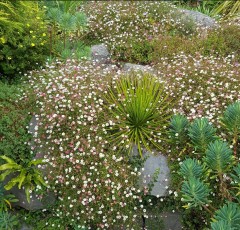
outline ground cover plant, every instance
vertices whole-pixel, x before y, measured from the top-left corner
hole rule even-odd
[[[240,86],[239,71],[239,25],[235,23],[219,23],[220,27],[204,32],[190,20],[184,20],[176,7],[168,2],[126,1],[92,1],[83,4],[76,1],[54,1],[37,3],[24,1],[16,2],[4,1],[0,6],[0,23],[6,31],[16,31],[0,37],[1,47],[11,47],[10,41],[19,39],[25,44],[35,44],[30,47],[26,46],[25,52],[27,65],[21,65],[21,55],[7,60],[0,60],[4,68],[12,68],[10,72],[4,74],[13,77],[20,71],[37,67],[41,63],[45,63],[42,67],[24,74],[22,79],[11,84],[0,82],[0,158],[1,179],[15,171],[12,183],[5,185],[7,189],[14,185],[22,187],[25,182],[28,199],[35,193],[41,199],[44,192],[54,192],[57,202],[41,211],[29,211],[18,209],[9,210],[17,199],[0,191],[0,210],[1,228],[14,229],[22,220],[36,229],[75,229],[162,229],[160,214],[164,211],[180,211],[184,229],[239,229],[239,115]],[[167,192],[167,197],[154,197],[150,195],[151,186],[139,187],[139,179],[145,159],[141,158],[142,147],[159,152],[168,157],[171,174],[171,185]],[[85,51],[83,40],[90,43],[104,42],[112,52],[114,65],[102,65],[79,59]],[[141,72],[125,72],[119,69],[122,61],[153,65],[151,73]],[[35,28],[36,22],[49,27],[47,32],[40,32],[41,39],[49,39],[45,44],[48,49],[39,49],[35,42],[36,34],[41,27]],[[28,25],[24,17],[17,17],[23,7],[28,7],[34,5]],[[39,169],[44,172],[43,181],[35,164],[42,161],[36,161],[32,158],[42,156],[45,166]],[[30,119],[34,116],[36,124],[31,136],[28,130]],[[131,156],[131,150],[137,144],[139,156]],[[35,17],[34,13],[36,8],[42,13],[40,19]],[[45,62],[46,56],[51,54],[50,62]],[[8,65],[11,61],[17,68]],[[176,114],[169,123],[171,114]],[[10,12],[17,16],[10,18]],[[4,158],[8,163],[4,164]]]
[[[183,35],[192,34],[197,31],[192,21],[190,20],[181,19],[181,13],[177,12],[175,6],[162,2],[150,2],[138,1],[132,2],[128,1],[118,2],[111,1],[109,2],[93,2],[85,6],[84,11],[89,17],[90,33],[99,40],[105,43],[109,47],[111,52],[118,60],[123,61],[146,63],[150,63],[153,46],[150,41],[157,35],[161,34],[166,35]]]
[[[45,179],[50,188],[55,192],[58,197],[58,204],[54,209],[55,215],[61,220],[61,226],[71,226],[74,224],[81,226],[90,226],[102,229],[125,225],[128,227],[133,227],[138,225],[137,221],[140,215],[144,215],[144,206],[141,204],[142,200],[142,192],[138,187],[137,183],[140,172],[138,168],[132,168],[128,154],[123,152],[127,150],[121,148],[122,152],[116,151],[119,147],[111,144],[107,137],[105,128],[113,126],[116,118],[111,116],[109,110],[112,105],[105,98],[108,88],[116,83],[118,79],[118,73],[113,79],[109,78],[110,70],[102,72],[101,68],[96,69],[94,65],[90,63],[79,63],[70,61],[66,64],[59,67],[55,66],[49,66],[48,68],[29,76],[30,84],[34,89],[37,98],[36,103],[39,109],[36,116],[39,121],[38,134],[35,139],[36,143],[44,145],[46,150],[45,160],[51,165],[49,174]],[[136,112],[141,104],[136,102],[137,109],[131,109]],[[154,91],[148,94],[156,95]],[[127,145],[123,141],[122,146]],[[148,192],[147,186],[144,192]],[[143,84],[142,87],[149,86]],[[157,102],[161,99],[158,97]]]
[[[167,57],[172,58],[181,52],[194,55],[196,51],[206,56],[213,54],[216,56],[227,56],[235,53],[237,59],[239,62],[239,49],[238,44],[240,43],[238,34],[240,30],[238,25],[227,25],[225,21],[219,28],[208,29],[194,23],[190,19],[186,19],[180,11],[175,6],[165,2],[146,2],[142,1],[132,2],[128,1],[120,2],[109,1],[104,3],[93,2],[85,6],[83,10],[89,17],[89,22],[90,28],[89,33],[98,40],[104,43],[109,47],[112,54],[116,60],[146,64],[158,63],[161,62],[161,57]]]

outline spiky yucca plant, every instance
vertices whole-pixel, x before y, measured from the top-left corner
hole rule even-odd
[[[238,1],[231,1],[227,0],[229,1],[222,1],[222,3],[218,5],[213,9],[212,14],[214,15],[223,14],[225,18],[239,18],[240,16],[240,2]]]
[[[208,119],[204,118],[199,118],[201,119],[195,119],[191,125],[190,126],[188,132],[189,130],[189,136],[193,145],[196,149],[198,153],[204,153],[209,143],[215,140],[216,140],[216,129],[209,123]]]
[[[115,146],[121,148],[129,148],[129,154],[134,144],[137,146],[140,155],[142,156],[142,146],[149,150],[153,147],[162,150],[162,141],[165,140],[164,135],[167,131],[166,130],[167,125],[170,118],[170,114],[168,96],[164,89],[164,84],[151,74],[145,73],[133,73],[119,78],[108,91],[105,96],[106,101],[108,102],[106,108],[108,113],[110,113],[114,124],[110,127],[106,128],[110,142]]]

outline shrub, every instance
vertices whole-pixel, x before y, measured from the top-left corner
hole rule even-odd
[[[236,62],[240,60],[240,51],[239,53],[240,47],[240,29],[239,25],[234,25],[223,23],[222,23],[220,28],[210,31],[205,39],[200,40],[198,45],[199,49],[202,49],[201,53],[205,55],[209,55],[213,54],[219,56],[223,56],[225,57],[229,55],[235,55]]]
[[[1,12],[4,14],[5,20],[0,20],[1,32],[3,34],[0,41],[0,74],[6,76],[13,78],[21,72],[25,72],[26,70],[33,69],[44,63],[49,52],[49,42],[47,36],[48,32],[46,23],[44,20],[44,11],[40,8],[36,2],[26,1],[6,1],[1,2],[0,6]],[[17,25],[13,27],[9,25]]]

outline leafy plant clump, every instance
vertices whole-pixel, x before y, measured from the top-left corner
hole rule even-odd
[[[32,140],[27,128],[31,118],[29,114],[32,108],[31,108],[34,97],[29,98],[25,98],[25,92],[21,90],[23,90],[25,86],[22,84],[11,84],[0,82],[0,115],[1,113],[0,122],[0,150],[1,154],[11,158],[18,163],[23,160],[32,159],[31,148],[26,144]]]
[[[28,203],[29,201],[30,203],[30,192],[34,190],[36,186],[42,187],[43,186],[47,186],[43,179],[42,174],[36,167],[37,166],[43,164],[45,164],[41,159],[33,160],[29,162],[23,162],[22,165],[17,163],[8,157],[4,156],[0,156],[2,159],[6,161],[6,163],[1,165],[0,167],[0,171],[4,171],[0,176],[0,181],[4,181],[4,180],[8,175],[12,175],[16,174],[18,175],[10,179],[10,181],[3,187],[7,190],[9,190],[12,188],[16,185],[18,185],[19,190],[23,187],[24,187]]]
[[[183,207],[187,209],[203,209],[209,214],[209,218],[213,218],[214,222],[211,223],[212,229],[222,228],[227,225],[229,229],[239,229],[240,221],[238,213],[240,208],[239,203],[239,145],[238,140],[234,139],[234,134],[239,127],[231,125],[231,120],[238,122],[240,113],[237,109],[240,104],[238,101],[233,104],[228,106],[221,119],[223,125],[222,129],[227,133],[229,142],[223,140],[218,136],[216,136],[216,130],[208,122],[206,118],[196,119],[189,125],[187,129],[183,129],[179,132],[179,123],[185,123],[186,117],[177,115],[172,118],[171,126],[171,133],[181,133],[185,133],[185,138],[180,140],[183,142],[179,146],[179,140],[173,142],[178,152],[184,150],[184,155],[181,156],[183,159],[178,170],[183,180],[181,184],[181,201],[185,203]],[[210,219],[206,219],[205,222],[208,226],[210,223]]]
[[[65,60],[71,58],[80,59],[83,57],[89,57],[90,48],[83,41],[84,37],[88,34],[87,29],[87,18],[84,13],[79,11],[79,6],[84,3],[78,1],[44,1],[44,7],[46,7],[46,16],[49,22],[50,51],[51,58],[59,58]]]
[[[45,62],[47,55],[49,55],[49,50],[48,31],[47,24],[44,20],[45,13],[39,6],[37,2],[31,1],[6,1],[8,0],[0,2],[0,12],[1,10],[0,23],[1,28],[0,31],[0,74],[2,79],[2,75],[12,78],[16,77],[21,72],[36,68]]]
[[[0,227],[1,229],[10,230],[16,229],[19,225],[19,219],[18,221],[17,216],[11,214],[11,213],[3,211],[0,211]]]

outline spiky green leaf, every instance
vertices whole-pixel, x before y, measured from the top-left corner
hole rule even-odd
[[[218,210],[216,212],[214,216],[214,219],[218,221],[224,221],[232,228],[240,229],[240,205],[236,203],[230,202],[229,202],[223,206]]]
[[[172,140],[177,143],[180,144],[182,143],[183,145],[186,141],[188,136],[187,137],[188,125],[189,127],[189,122],[185,116],[180,114],[179,114],[172,116],[172,117],[170,121],[170,130],[169,132]]]
[[[210,202],[208,199],[208,197],[210,190],[207,185],[202,182],[197,178],[193,177],[190,177],[188,181],[184,181],[182,187],[181,191],[182,193],[182,200],[188,204],[183,207],[187,208],[196,207],[200,207]]]
[[[225,142],[221,140],[217,140],[212,143],[209,144],[207,149],[206,152],[206,156],[204,159],[208,167],[218,174],[223,174],[223,173],[228,171],[228,170],[231,166],[233,162],[234,157],[233,156],[232,151],[226,142]]]
[[[201,118],[199,119],[195,119],[193,123],[191,125],[189,129],[189,136],[193,145],[199,153],[204,153],[209,143],[217,139],[216,134],[216,130],[209,122],[206,118]]]
[[[203,168],[201,164],[198,160],[189,158],[183,161],[180,167],[180,174],[185,178],[195,177],[196,178],[201,178],[201,177],[203,173]]]

